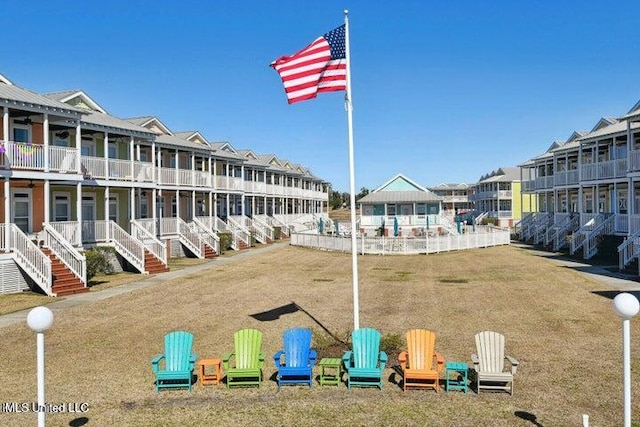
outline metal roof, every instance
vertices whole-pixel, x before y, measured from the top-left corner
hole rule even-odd
[[[23,108],[30,111],[54,112],[58,115],[65,116],[71,118],[76,118],[85,111],[79,109],[53,99],[51,99],[39,94],[17,86],[0,83],[0,103],[14,108]]]
[[[369,204],[374,203],[398,203],[425,202],[442,201],[441,197],[436,195],[430,191],[416,191],[381,191],[370,193],[359,200],[358,203],[365,203]]]

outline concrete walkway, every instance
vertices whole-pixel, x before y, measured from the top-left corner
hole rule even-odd
[[[614,266],[593,265],[583,261],[568,258],[559,253],[543,251],[537,249],[533,246],[528,245],[513,241],[510,245],[524,249],[538,256],[544,257],[553,262],[575,270],[583,274],[593,280],[609,286],[614,290],[629,292],[627,291],[640,291],[640,276],[617,272],[618,265]]]
[[[289,244],[284,242],[271,244],[260,248],[254,248],[242,251],[232,256],[224,257],[219,257],[201,264],[184,268],[180,270],[166,272],[151,276],[141,276],[141,280],[103,290],[88,292],[81,294],[68,296],[61,300],[52,302],[47,305],[54,313],[65,309],[107,299],[119,295],[165,282],[170,281],[196,273],[204,270],[213,269],[223,265],[244,260],[249,257],[280,248]],[[26,319],[31,308],[0,316],[0,328],[21,322],[26,323]]]

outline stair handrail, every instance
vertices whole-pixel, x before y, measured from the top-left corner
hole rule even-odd
[[[216,216],[212,218],[212,228],[217,232],[231,233],[231,241],[230,245],[233,250],[239,250],[240,246],[240,240],[238,236],[238,233],[233,230],[226,222],[219,217]]]
[[[141,272],[145,273],[145,254],[144,256],[145,247],[142,242],[136,239],[119,226],[115,221],[111,220],[109,222],[111,240],[116,248],[116,251],[121,254],[124,258],[132,264],[132,266]]]
[[[553,224],[553,214],[549,213],[545,213],[542,215],[542,219],[537,220],[537,223],[533,225],[533,244],[539,244],[543,239],[544,235],[549,227]]]
[[[250,246],[251,246],[250,232],[243,226],[231,217],[229,216],[227,219],[227,223],[237,237],[239,242],[241,241]]]
[[[50,249],[55,256],[78,278],[86,288],[87,283],[86,274],[86,257],[76,249],[54,228],[47,223],[43,223],[44,241],[44,246]]]
[[[580,216],[576,214],[572,214],[571,216],[567,217],[568,218],[565,224],[559,228],[553,238],[553,249],[556,251],[560,249],[564,244],[567,239],[568,233],[572,230],[578,228],[579,224]]]
[[[160,260],[163,264],[168,265],[168,257],[166,243],[161,241],[152,233],[149,230],[145,225],[140,223],[136,219],[130,220],[132,237],[141,242],[150,253]]]
[[[45,254],[40,249],[36,244],[32,242],[16,224],[10,222],[9,226],[10,244],[10,248],[13,252],[13,257],[16,262],[34,281],[48,296],[56,296],[52,289],[52,280],[51,259]]]
[[[180,240],[186,246],[199,258],[204,258],[204,252],[203,248],[202,241],[198,233],[193,231],[182,218],[178,217],[176,218],[177,224],[177,229]]]
[[[567,226],[571,221],[572,217],[569,215],[564,217],[560,222],[556,224],[555,219],[551,227],[547,229],[544,235],[543,242],[544,245],[547,246],[551,243],[553,243],[560,229]]]
[[[269,217],[265,215],[254,215],[252,219],[263,229],[268,238],[272,241],[274,240],[274,230],[273,226],[269,223]]]
[[[199,217],[194,217],[191,223],[196,229],[195,231],[200,234],[200,238],[204,240],[206,244],[215,250],[217,254],[220,254],[220,239],[215,232],[198,218]]]
[[[290,234],[289,226],[283,222],[278,218],[274,216],[272,216],[266,215],[266,219],[267,223],[273,227],[274,226],[280,227],[281,231],[283,235],[289,236]]]
[[[586,239],[583,245],[583,255],[584,259],[589,259],[594,256],[597,252],[597,237],[604,235],[612,234],[615,227],[615,214],[607,214],[605,220],[596,226],[587,234]]]
[[[625,268],[630,261],[638,255],[634,250],[635,243],[637,243],[640,238],[640,228],[635,233],[625,239],[622,244],[619,245],[617,249],[619,254],[619,269],[621,270]]]
[[[528,227],[531,222],[532,222],[536,212],[528,212],[518,221],[514,225],[514,233],[518,236],[520,240],[526,240],[524,233],[525,227],[529,228]]]
[[[587,239],[588,234],[597,227],[604,221],[606,217],[604,214],[599,213],[592,218],[583,225],[574,233],[571,241],[570,250],[570,254],[574,254],[583,246]]]

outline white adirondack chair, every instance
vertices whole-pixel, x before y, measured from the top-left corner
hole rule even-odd
[[[475,335],[477,354],[472,354],[471,358],[473,362],[477,380],[477,392],[479,393],[481,389],[494,390],[503,390],[508,392],[513,396],[513,381],[519,362],[511,356],[505,355],[504,348],[505,337],[497,332],[489,331],[484,331]],[[511,367],[511,371],[505,371],[505,358],[509,361]]]

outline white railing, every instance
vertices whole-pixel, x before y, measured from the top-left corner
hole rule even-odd
[[[75,276],[79,278],[85,287],[87,283],[86,272],[86,257],[79,252],[59,233],[50,225],[46,223],[43,224],[44,240],[44,246],[50,249],[53,253]]]
[[[153,182],[153,165],[151,162],[147,162],[135,161],[133,165],[134,165],[134,181],[139,182]]]
[[[274,216],[265,216],[265,221],[270,225],[273,227],[275,226],[280,227],[282,235],[288,236],[290,235],[290,231],[289,226],[282,222],[281,220]]]
[[[110,235],[112,241],[113,241],[116,251],[122,255],[126,260],[130,262],[132,266],[141,272],[145,272],[145,246],[138,240],[129,234],[114,221],[109,221]]]
[[[81,158],[81,170],[85,177],[93,179],[106,179],[106,163],[105,159],[101,157],[86,156],[82,155]]]
[[[616,214],[615,217],[615,232],[618,233],[623,233],[628,234],[629,230],[629,215],[627,214]]]
[[[4,166],[7,166],[13,169],[26,169],[39,170],[43,171],[45,169],[44,158],[44,146],[40,144],[35,144],[24,142],[19,142],[9,141],[5,143],[5,151],[4,155],[5,159]]]
[[[193,231],[187,224],[186,222],[179,217],[176,218],[178,235],[181,243],[185,245],[191,252],[199,258],[204,258],[204,252],[202,242],[198,233]]]
[[[156,223],[159,222],[155,219],[151,218],[140,218],[135,220],[138,226],[143,227],[147,231],[154,236],[157,236],[157,230]]]
[[[105,220],[82,220],[82,241],[86,243],[104,242],[108,241],[110,237],[109,234],[110,228],[109,221]]]
[[[82,246],[82,237],[79,231],[78,225],[78,221],[57,221],[48,223],[48,225],[61,235],[63,239],[75,246]]]
[[[133,181],[132,172],[131,168],[132,164],[130,160],[116,159],[108,159],[108,163],[109,179],[115,180],[128,181]]]
[[[224,221],[220,217],[214,216],[216,217],[206,217],[208,222],[205,222],[205,224],[211,224],[212,228],[213,229],[218,232],[225,232],[231,233],[232,240],[231,241],[231,248],[235,250],[240,250],[240,239],[237,232],[236,232]],[[201,219],[205,217],[197,217]]]
[[[629,152],[629,171],[631,172],[640,170],[640,150],[633,150]]]
[[[581,214],[581,226],[572,236],[570,247],[570,254],[575,254],[585,243],[589,234],[600,227],[607,218],[606,214]]]
[[[50,258],[46,255],[14,224],[0,224],[3,231],[3,246],[5,250],[11,250],[15,261],[34,281],[48,296],[55,296],[52,290],[52,281],[51,262]],[[9,244],[7,244],[7,236],[9,236]]]
[[[153,233],[148,230],[145,224],[141,224],[138,220],[130,220],[131,228],[131,234],[133,238],[141,242],[149,252],[165,264],[167,266],[168,258],[166,244],[160,241]]]
[[[264,234],[266,238],[272,242],[274,241],[274,229],[266,221],[266,219],[260,218],[262,217],[257,215],[252,218],[252,221],[254,228],[259,229]]]
[[[251,236],[249,231],[243,224],[236,221],[230,216],[227,219],[227,223],[229,227],[237,237],[240,242],[244,242],[247,246],[251,246]]]
[[[207,225],[209,223],[204,223],[196,217],[189,224],[194,231],[199,234],[200,238],[209,246],[216,251],[217,254],[220,254],[220,240],[218,236],[212,231],[212,227]]]
[[[78,170],[77,166],[78,158],[78,151],[76,148],[68,147],[49,146],[49,162],[51,171],[66,172],[71,172],[76,173]]]
[[[192,186],[194,185],[193,178],[193,172],[192,170],[182,169],[178,169],[178,185],[185,186]]]
[[[194,174],[194,181],[195,179],[194,185],[200,187],[210,187],[211,185],[211,181],[210,179],[211,175],[209,172],[201,171],[195,171]]]
[[[177,218],[173,217],[168,218],[159,218],[160,232],[160,236],[178,234],[178,225]]]
[[[357,240],[357,252],[363,254],[379,254],[383,255],[402,254],[425,254],[502,245],[508,245],[510,241],[510,234],[509,230],[495,229],[493,232],[486,232],[468,233],[461,235],[425,236],[424,238],[406,237],[370,237],[360,236]],[[351,252],[351,238],[315,234],[291,233],[291,245],[310,247],[320,249]]]
[[[622,270],[635,258],[639,256],[638,249],[640,246],[640,229],[633,234],[625,239],[623,243],[617,247],[619,258],[619,269]]]
[[[169,168],[161,167],[157,169],[159,170],[158,182],[159,184],[172,185],[177,185],[177,173],[175,168]]]
[[[598,238],[603,235],[609,235],[613,234],[615,222],[615,215],[613,214],[606,218],[603,222],[599,224],[595,227],[587,234],[585,242],[583,244],[583,255],[584,259],[589,259],[594,256],[597,252],[597,248]]]

